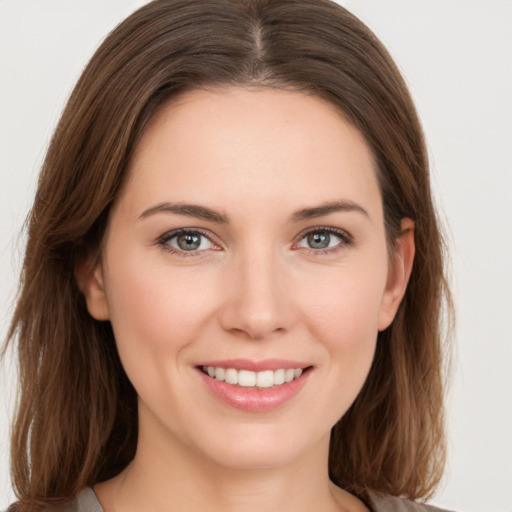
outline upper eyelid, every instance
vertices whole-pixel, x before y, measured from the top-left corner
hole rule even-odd
[[[207,231],[203,229],[199,228],[179,228],[170,230],[161,235],[156,240],[160,242],[163,241],[167,241],[176,236],[185,233],[196,233],[201,235],[209,239],[212,243],[216,243],[213,236]]]
[[[353,240],[353,236],[346,230],[341,228],[337,228],[329,226],[319,226],[307,228],[299,233],[294,240],[299,240],[299,241],[309,234],[312,233],[326,231],[330,233],[336,234],[340,236],[348,239]]]

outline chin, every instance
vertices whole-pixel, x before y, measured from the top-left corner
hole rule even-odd
[[[195,449],[216,465],[229,469],[246,470],[272,469],[287,466],[304,459],[310,451],[318,452],[318,444],[324,442],[327,450],[330,436],[330,429],[323,433],[290,432],[290,429],[277,428],[273,425],[251,424],[253,425],[244,425],[244,428],[231,428],[226,436],[216,436],[213,440],[210,436]]]

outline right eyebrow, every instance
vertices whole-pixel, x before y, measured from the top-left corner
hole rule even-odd
[[[229,223],[229,218],[224,212],[215,210],[210,208],[194,204],[163,202],[149,208],[144,211],[139,217],[140,220],[159,213],[170,214],[176,214],[200,219],[220,224],[225,224]]]

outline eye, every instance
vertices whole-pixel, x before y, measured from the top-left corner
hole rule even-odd
[[[331,228],[318,228],[305,234],[300,240],[296,246],[297,247],[318,251],[333,250],[352,244],[352,238],[345,232]]]
[[[168,233],[161,238],[157,243],[172,252],[183,253],[192,253],[212,249],[219,249],[206,235],[199,231],[193,230],[186,230],[182,229]]]

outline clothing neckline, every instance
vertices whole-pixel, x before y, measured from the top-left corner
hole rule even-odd
[[[370,512],[449,512],[430,505],[422,504],[412,501],[392,496],[382,495],[370,491],[367,493],[368,499],[364,501]],[[78,508],[78,512],[105,512],[97,496],[92,487],[85,487],[77,497]],[[72,512],[76,512],[75,508]]]
[[[87,487],[78,495],[77,500],[80,507],[78,512],[101,512],[105,512],[93,488],[91,487]],[[369,512],[378,512],[374,507],[373,498],[369,496],[370,503],[364,502],[365,505],[369,508]],[[83,511],[82,510],[82,505],[86,506]]]

